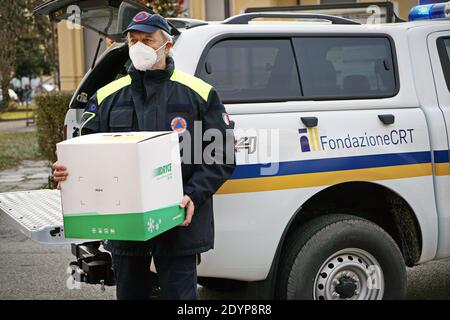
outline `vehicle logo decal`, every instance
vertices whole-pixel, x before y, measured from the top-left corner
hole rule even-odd
[[[301,152],[340,150],[345,150],[367,148],[377,148],[385,146],[414,144],[414,128],[403,128],[393,129],[387,132],[361,132],[360,134],[348,133],[343,133],[338,136],[334,135],[329,135],[319,134],[318,128],[298,128]]]

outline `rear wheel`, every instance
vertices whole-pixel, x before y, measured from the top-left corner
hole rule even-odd
[[[345,300],[365,300],[398,299],[404,298],[406,291],[406,269],[402,255],[394,240],[385,231],[375,224],[367,220],[352,215],[326,215],[309,222],[286,240],[287,246],[282,254],[277,292],[279,298],[290,299]]]

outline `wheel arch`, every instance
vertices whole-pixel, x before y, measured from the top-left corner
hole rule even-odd
[[[309,198],[294,212],[281,237],[277,248],[265,286],[269,292],[270,296],[274,296],[280,258],[287,239],[300,227],[306,223],[318,217],[329,214],[345,213],[369,220],[379,226],[391,236],[399,247],[407,266],[412,266],[420,259],[422,248],[422,235],[419,223],[413,209],[405,199],[395,191],[381,184],[370,182],[355,181],[342,183],[327,187]]]

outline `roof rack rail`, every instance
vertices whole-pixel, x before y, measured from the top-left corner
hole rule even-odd
[[[231,17],[223,21],[223,24],[248,24],[252,20],[259,18],[289,18],[312,19],[318,19],[327,20],[335,24],[357,25],[361,24],[352,20],[340,17],[329,15],[324,14],[306,13],[263,13],[259,12],[257,13],[247,13]]]
[[[167,22],[168,20],[174,27],[178,29],[183,28],[188,29],[204,25],[208,25],[209,24],[205,21],[192,19],[174,18],[167,18]]]

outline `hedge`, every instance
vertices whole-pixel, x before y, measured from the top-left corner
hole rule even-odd
[[[72,94],[65,92],[55,92],[51,93],[48,93],[36,96],[35,100],[37,107],[35,111],[36,113],[36,119],[38,142],[40,153],[48,160],[52,163],[56,161],[56,143],[57,143],[63,140],[63,135],[64,121]]]

